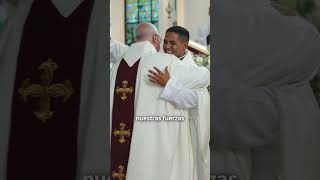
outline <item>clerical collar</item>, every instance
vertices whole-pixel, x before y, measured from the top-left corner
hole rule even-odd
[[[140,42],[132,44],[126,51],[123,57],[123,58],[127,63],[130,66],[128,67],[132,67],[135,63],[138,60],[144,55],[151,53],[155,53],[157,52],[155,48],[151,43],[147,41],[142,41],[144,42]]]
[[[51,1],[57,9],[61,15],[65,17],[66,18],[70,16],[84,0],[51,0]]]
[[[183,60],[187,54],[187,50],[186,50],[184,55],[178,59]]]

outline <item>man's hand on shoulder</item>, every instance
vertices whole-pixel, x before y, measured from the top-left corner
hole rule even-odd
[[[165,72],[161,72],[157,67],[154,67],[154,70],[149,70],[148,78],[149,77],[150,79],[149,80],[154,83],[164,87],[167,83],[170,78],[170,75],[168,71],[168,67],[167,65],[164,71]]]

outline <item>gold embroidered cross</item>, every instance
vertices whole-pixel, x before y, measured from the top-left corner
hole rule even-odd
[[[114,171],[113,170],[112,175],[113,179],[116,178],[119,180],[124,180],[125,176],[124,170],[124,166],[120,165],[119,167],[118,165],[119,172],[118,173]]]
[[[121,93],[122,97],[121,95],[121,98],[123,101],[127,99],[127,93],[128,93],[132,94],[133,90],[133,88],[131,87],[128,88],[127,85],[128,85],[128,81],[126,80],[125,79],[122,83],[122,87],[121,88],[117,87],[116,91],[117,95],[119,93]]]
[[[115,136],[120,136],[119,142],[122,144],[123,143],[126,141],[124,137],[126,137],[124,136],[130,137],[131,134],[130,129],[129,129],[125,131],[125,128],[126,124],[122,123],[120,123],[120,128],[119,132],[116,128],[113,133],[114,133]]]
[[[21,96],[26,103],[27,101],[27,97],[30,96],[35,98],[39,98],[39,102],[40,110],[36,112],[34,112],[35,116],[39,119],[44,123],[52,117],[53,113],[50,109],[50,98],[54,98],[63,97],[63,102],[67,101],[74,91],[72,87],[72,83],[68,80],[64,82],[64,84],[59,83],[57,84],[52,84],[55,69],[58,69],[58,65],[50,59],[46,60],[48,61],[42,63],[37,69],[43,71],[40,77],[41,81],[41,84],[31,84],[29,78],[23,81],[21,87],[18,91]]]

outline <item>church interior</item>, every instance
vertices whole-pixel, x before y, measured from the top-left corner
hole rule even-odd
[[[259,65],[264,63],[256,63],[257,61],[252,61],[254,65],[257,64],[257,69],[253,69],[248,76],[246,73],[246,63],[244,61],[238,61],[247,59],[252,56],[244,56],[257,51],[255,48],[260,46],[256,45],[257,43],[251,43],[248,49],[242,49],[242,46],[245,46],[245,39],[234,46],[239,55],[230,50],[230,41],[237,36],[229,36],[231,32],[224,37],[231,37],[228,42],[225,38],[220,38],[220,45],[216,33],[220,27],[220,35],[226,30],[224,26],[214,26],[210,33],[210,18],[212,18],[214,2],[218,0],[110,0],[110,4],[107,4],[107,0],[83,0],[84,3],[79,5],[81,0],[74,0],[73,2],[79,3],[77,6],[65,0],[56,0],[55,3],[50,3],[55,0],[30,0],[30,5],[17,10],[28,13],[21,13],[12,19],[12,9],[9,8],[19,6],[19,2],[29,2],[29,0],[0,0],[0,180],[3,180],[5,176],[12,177],[7,180],[20,179],[19,177],[38,177],[38,178],[25,178],[34,180],[55,180],[62,176],[58,174],[67,174],[65,179],[74,179],[91,173],[106,174],[107,169],[110,170],[105,160],[110,156],[112,150],[110,141],[120,145],[126,141],[127,154],[129,154],[131,140],[125,141],[125,138],[133,135],[133,125],[130,128],[123,123],[122,115],[136,113],[136,109],[141,110],[141,118],[146,114],[162,110],[161,108],[148,110],[149,107],[158,107],[158,102],[146,98],[148,95],[157,100],[160,96],[155,96],[153,91],[146,89],[151,85],[142,86],[142,76],[140,74],[138,63],[131,64],[131,68],[124,58],[115,53],[115,59],[120,61],[112,61],[110,56],[106,56],[106,45],[110,39],[110,52],[112,52],[111,41],[128,47],[135,43],[135,30],[140,23],[147,22],[154,25],[160,34],[152,34],[161,36],[157,42],[161,41],[160,52],[165,52],[163,48],[164,39],[168,29],[175,26],[180,26],[189,31],[188,50],[183,50],[184,56],[179,56],[173,53],[177,58],[170,58],[186,61],[188,58],[194,61],[198,65],[206,68],[192,66],[204,71],[207,78],[199,78],[202,74],[199,73],[186,73],[186,68],[175,74],[181,73],[181,77],[189,77],[189,80],[200,82],[202,79],[207,79],[207,83],[201,91],[206,91],[195,95],[193,99],[196,103],[192,104],[197,107],[197,115],[205,115],[206,122],[213,122],[212,120],[239,119],[244,121],[230,121],[230,126],[221,123],[222,126],[215,125],[219,123],[193,125],[190,123],[188,126],[202,127],[202,131],[195,129],[191,132],[191,129],[184,128],[185,132],[190,131],[185,137],[182,133],[179,142],[188,142],[189,148],[194,145],[195,151],[183,151],[189,153],[185,162],[199,163],[196,158],[202,158],[200,163],[209,162],[209,153],[206,156],[194,156],[194,160],[191,153],[193,152],[209,151],[209,148],[202,148],[201,144],[191,144],[191,133],[204,133],[206,136],[199,135],[199,139],[194,140],[209,146],[209,141],[212,136],[208,130],[211,128],[211,132],[218,132],[212,128],[222,129],[219,133],[229,133],[236,136],[235,140],[229,140],[229,137],[221,140],[222,143],[225,139],[231,144],[231,156],[237,153],[234,149],[238,150],[238,137],[244,133],[244,137],[252,137],[244,132],[261,128],[263,124],[263,113],[256,115],[254,107],[258,107],[261,94],[251,94],[252,89],[261,91],[252,91],[266,94],[271,103],[260,107],[267,107],[260,112],[266,112],[266,114],[282,114],[274,119],[287,123],[283,134],[290,138],[289,145],[292,145],[285,148],[290,156],[284,156],[284,159],[311,160],[312,153],[316,154],[320,149],[317,128],[320,124],[318,121],[320,114],[317,105],[320,107],[320,71],[305,82],[298,72],[294,82],[290,80],[277,83],[280,76],[282,77],[282,69],[279,70],[279,77],[268,73],[255,81],[256,75],[262,72],[270,72],[278,67],[278,61],[275,61],[277,66],[265,66],[269,68],[260,67]],[[272,2],[274,6],[282,14],[283,12],[285,15],[301,16],[312,24],[315,32],[320,31],[320,0],[260,0]],[[211,74],[216,77],[219,68],[217,59],[220,60],[220,67],[228,67],[233,78],[227,79],[228,83],[236,87],[225,94],[224,87],[211,78],[211,89],[210,89],[209,66],[214,64],[215,69],[211,69]],[[148,129],[135,137],[141,137],[135,142],[140,142],[136,147],[144,148],[144,147],[154,148],[154,152],[166,152],[160,151],[152,145],[163,145],[164,148],[171,140],[170,134],[163,139],[167,138],[168,140],[158,141],[164,144],[155,143],[152,137],[162,137],[160,136],[150,136],[157,133]],[[288,56],[290,58],[274,58],[274,60],[285,59],[283,67],[293,64],[293,57],[298,57],[297,60],[307,60],[319,66],[303,66],[308,74],[311,70],[320,67],[319,61],[314,56],[308,56],[305,58],[302,56]],[[253,147],[245,147],[259,156],[250,156],[251,157],[262,157],[259,153],[269,152],[270,142],[264,144],[245,145]],[[297,47],[305,49],[309,47],[316,49],[315,54],[320,56],[317,46],[313,46],[312,38],[306,39],[306,41],[297,41]],[[124,165],[115,165],[117,171],[112,170],[113,179],[124,180]],[[230,64],[227,64],[228,58],[220,58],[217,56],[219,50],[218,45],[226,48],[223,55],[235,54],[235,58],[229,58]],[[213,98],[213,102],[220,106],[213,105],[211,107],[218,107],[228,113],[223,113],[218,111],[210,111],[222,116],[209,116],[210,104]],[[135,164],[143,164],[143,166],[132,166],[132,167],[141,167],[139,172],[151,174],[151,171],[145,171],[145,167],[151,168],[140,161]],[[193,170],[202,168],[207,172],[223,163],[216,163],[215,166],[210,165],[209,170],[206,169],[207,167],[194,166]],[[70,4],[70,7],[75,6],[75,10],[69,12],[58,4]],[[153,160],[152,158],[145,158],[139,149],[133,157],[136,158],[139,154],[141,160]],[[300,157],[295,155],[312,146],[317,147],[316,150],[307,151]],[[254,169],[252,164],[260,165],[258,161],[249,159],[248,167]],[[289,44],[276,49],[280,52],[285,52],[283,49],[288,48],[291,51]],[[228,156],[221,156],[221,162],[229,160],[240,160],[235,158],[224,158]],[[153,164],[160,164],[159,160],[167,160],[166,158],[160,158],[161,156],[152,156],[158,158]],[[311,97],[305,96],[302,86],[305,86]],[[119,106],[119,111],[115,110],[119,114],[113,115],[112,108]],[[42,20],[38,23],[38,20],[44,17],[53,19],[57,21]],[[175,97],[166,101],[172,100],[182,94],[181,91],[170,97]],[[258,137],[264,140],[267,136],[258,132]],[[232,28],[237,33],[241,32],[239,26]],[[311,86],[318,103],[314,99],[309,83],[311,81]],[[237,102],[238,98],[246,103],[251,102],[243,105]],[[295,34],[287,39],[294,40],[298,36]],[[133,123],[133,117],[125,117],[130,120],[127,124]],[[243,80],[249,76],[253,80],[245,82]],[[143,129],[146,123],[136,123]],[[125,154],[125,153],[118,153],[117,148],[113,149],[114,154]],[[272,25],[268,26],[276,29],[274,34],[281,32]],[[132,107],[128,108],[124,102],[130,102]],[[266,65],[269,65],[271,58],[266,58]],[[254,121],[249,122],[246,117],[253,117]],[[24,173],[17,173],[19,169],[26,169]],[[180,166],[173,166],[174,168],[166,168],[173,171]],[[292,68],[295,70],[303,69],[302,66]],[[313,99],[313,104],[303,98]],[[244,131],[236,131],[238,127],[240,128],[244,127]],[[110,79],[107,70],[110,63]],[[249,52],[241,57],[240,52]],[[122,67],[114,62],[123,62]],[[294,73],[284,73],[283,76],[288,76]],[[218,95],[233,95],[220,98]],[[265,121],[267,130],[270,121]],[[190,114],[190,118],[199,119],[200,122],[200,116],[195,118]],[[148,141],[151,145],[141,146]],[[244,114],[250,114],[244,117],[236,116]],[[305,118],[310,111],[311,118]],[[263,55],[272,55],[276,53],[265,53]],[[111,121],[106,121],[106,117],[111,117]],[[291,147],[299,147],[300,152]],[[260,37],[250,34],[247,37]],[[138,58],[135,61],[147,62]],[[251,59],[264,59],[259,56]],[[244,71],[237,67],[243,65]],[[173,175],[185,175],[184,173],[177,173]],[[267,32],[268,28],[259,28]],[[157,89],[160,95],[162,87]],[[183,110],[189,116],[189,110]],[[261,158],[262,162],[270,158]],[[164,174],[162,171],[154,171],[160,174]],[[110,15],[105,10],[110,8]],[[223,40],[227,45],[221,46]],[[164,65],[163,72],[168,71]],[[230,21],[219,21],[231,24]],[[193,54],[189,58],[187,52]],[[212,98],[206,88],[211,91]],[[295,134],[295,130],[303,129]],[[307,131],[309,127],[315,131]],[[152,135],[149,136],[143,133],[147,132]],[[179,156],[171,159],[179,160]],[[114,98],[109,102],[108,97]],[[312,37],[305,33],[305,37]],[[244,126],[237,126],[243,122]],[[274,130],[270,136],[274,137]],[[239,152],[243,152],[242,145]],[[171,151],[178,155],[178,151]],[[269,39],[265,38],[263,42],[266,42]],[[130,113],[123,111],[129,109]],[[136,78],[141,82],[136,83]],[[178,108],[172,106],[175,111]],[[110,134],[111,138],[105,138]],[[166,179],[166,178],[158,178],[158,180]],[[173,178],[174,180],[180,180],[179,178]],[[303,167],[298,164],[297,168]],[[65,19],[72,19],[66,22]],[[291,29],[282,34],[288,33]],[[249,68],[252,62],[248,63]],[[146,90],[143,91],[141,87],[145,88]],[[248,98],[241,95],[248,95]],[[229,108],[236,111],[229,111]],[[229,115],[236,115],[229,118]],[[305,172],[312,172],[305,169]],[[110,18],[110,23],[106,21]],[[276,43],[271,43],[273,47]],[[107,32],[110,29],[110,35]],[[270,113],[268,107],[271,107]],[[318,122],[314,125],[312,122]],[[314,139],[305,141],[305,139]],[[115,93],[110,95],[109,92]],[[156,61],[156,62],[164,62],[164,61]],[[137,91],[133,91],[137,87]],[[114,100],[116,96],[118,100]],[[140,98],[140,102],[136,99]],[[172,128],[172,132],[176,130]],[[33,143],[25,143],[29,141]],[[34,161],[32,157],[36,157]],[[276,167],[271,163],[272,167]],[[313,164],[305,168],[311,167]],[[154,103],[154,106],[149,105]],[[179,132],[184,132],[180,129]],[[200,138],[206,139],[203,141]],[[309,144],[309,147],[304,147]],[[233,1],[240,1],[240,0],[233,0]],[[305,121],[311,119],[312,121]],[[235,127],[234,129],[228,127]],[[181,179],[188,179],[188,178],[181,178]]]
[[[111,24],[110,29],[111,39],[127,45],[134,43],[134,31],[138,24],[142,22],[149,22],[155,25],[158,29],[160,36],[164,38],[166,30],[171,27],[176,25],[184,27],[189,31],[190,35],[189,47],[188,48],[194,55],[194,59],[197,63],[205,66],[209,68],[210,59],[209,52],[209,45],[206,40],[210,32],[210,21],[209,10],[210,0],[201,0],[197,1],[191,0],[111,0],[110,7],[110,22]],[[162,47],[160,51],[163,51]]]

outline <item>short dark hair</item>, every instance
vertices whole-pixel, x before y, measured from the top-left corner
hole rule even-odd
[[[174,26],[170,27],[169,29],[167,29],[166,33],[169,32],[173,32],[177,34],[178,34],[180,39],[185,41],[189,41],[189,36],[190,38],[189,32],[188,30],[180,26]]]

